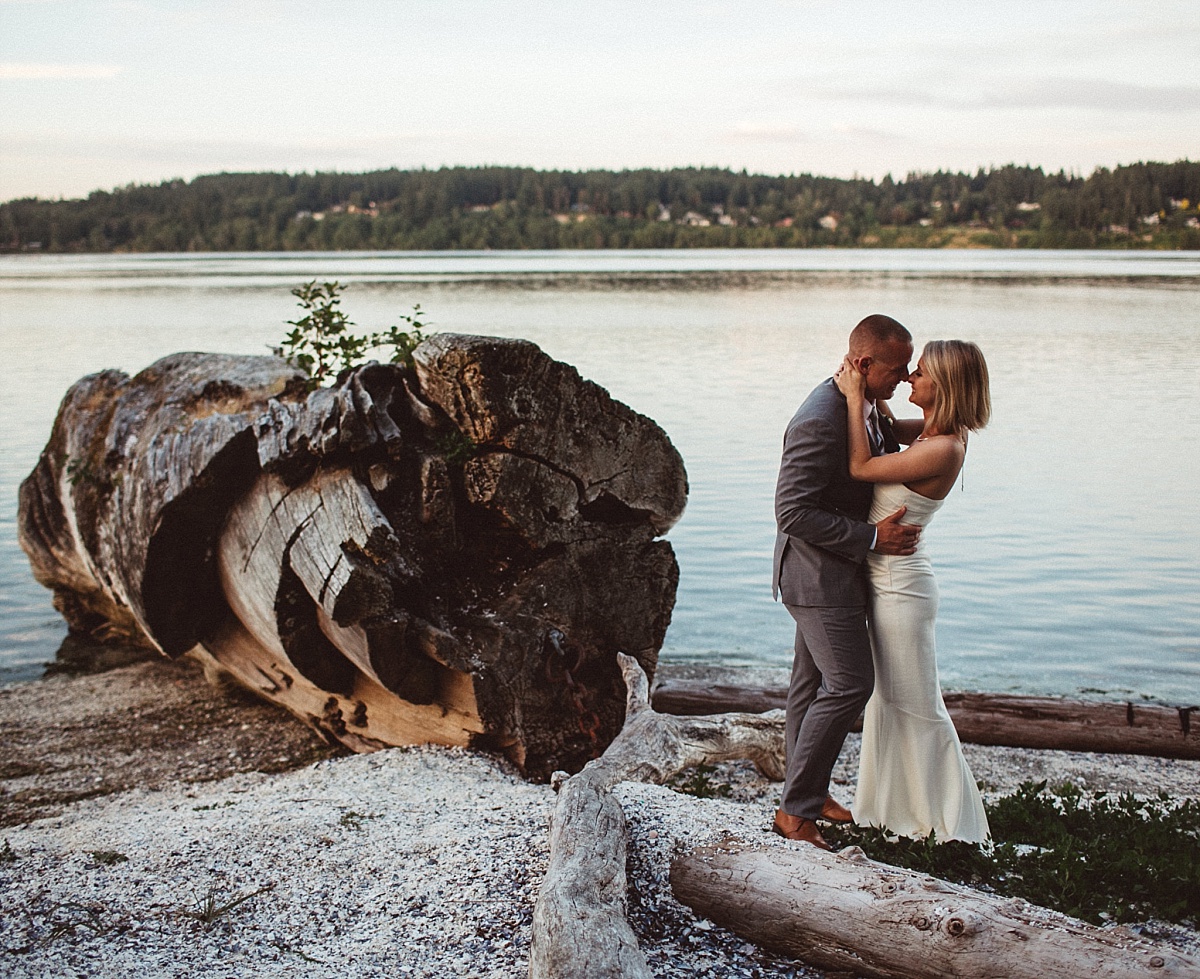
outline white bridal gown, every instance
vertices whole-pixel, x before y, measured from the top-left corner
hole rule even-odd
[[[939,843],[953,839],[981,843],[990,834],[980,795],[941,695],[935,652],[935,620],[939,595],[923,539],[915,554],[906,556],[868,555],[870,586],[870,627],[876,678],[874,692],[865,711],[858,784],[852,812],[858,825],[884,826],[901,837],[924,838],[933,830]],[[874,523],[905,505],[908,509],[901,522],[926,526],[944,501],[928,499],[900,484],[877,484],[869,520]]]

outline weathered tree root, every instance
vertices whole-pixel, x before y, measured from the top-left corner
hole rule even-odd
[[[804,844],[753,844],[731,838],[717,846],[695,849],[673,860],[670,879],[677,900],[754,943],[829,969],[891,979],[966,977],[976,979],[1038,979],[1086,975],[1098,979],[1131,979],[1136,976],[1200,977],[1199,963],[1122,933],[1107,931],[1023,901],[1003,899],[870,860],[855,846],[833,855]],[[617,655],[627,687],[626,722],[608,750],[572,778],[555,777],[560,793],[551,821],[549,865],[534,909],[530,979],[650,978],[651,972],[627,918],[626,820],[611,787],[624,779],[661,783],[689,766],[739,759],[751,759],[767,777],[782,779],[784,712],[683,716],[658,714],[650,707],[647,677],[632,657]]]

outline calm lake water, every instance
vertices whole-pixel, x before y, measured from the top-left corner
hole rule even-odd
[[[927,534],[940,585],[939,658],[946,688],[1160,698],[1175,703],[1200,703],[1200,472],[1193,415],[1200,409],[1200,254],[1084,252],[770,251],[58,256],[0,257],[0,355],[8,371],[0,391],[0,681],[33,678],[54,654],[65,630],[15,542],[16,487],[37,461],[65,388],[82,375],[111,366],[133,373],[166,353],[192,349],[263,354],[297,309],[289,290],[312,277],[349,283],[342,306],[361,328],[382,329],[419,302],[435,329],[528,338],[664,426],[685,458],[692,489],[686,514],[669,535],[681,565],[681,582],[665,659],[784,666],[791,661],[791,619],[769,596],[774,484],[784,426],[800,401],[840,361],[848,331],[863,314],[885,311],[906,323],[918,341],[953,336],[978,341],[990,360],[995,421],[971,441],[963,478]],[[899,414],[915,414],[903,384],[893,404]]]

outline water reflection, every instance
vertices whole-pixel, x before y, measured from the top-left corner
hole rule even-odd
[[[1198,467],[1188,424],[1200,387],[1196,366],[1200,256],[1092,253],[739,253],[735,252],[381,256],[51,257],[0,261],[0,352],[9,368],[0,401],[7,428],[0,463],[0,660],[10,668],[49,657],[63,629],[15,543],[16,484],[33,467],[65,388],[84,373],[111,366],[133,371],[182,348],[263,353],[295,310],[289,288],[311,277],[353,280],[343,306],[365,329],[386,326],[418,301],[441,330],[526,337],[663,425],[683,454],[693,489],[686,515],[670,535],[683,570],[678,603],[664,656],[779,665],[790,663],[790,619],[769,597],[773,488],[783,428],[802,397],[838,363],[850,325],[867,312],[886,311],[907,324],[919,340],[955,336],[978,341],[989,358],[995,398],[994,423],[971,441],[964,476],[928,534],[943,594],[938,636],[944,682],[952,687],[1070,693],[1092,687],[1194,702],[1200,671],[1200,510],[1193,489]],[[896,411],[915,414],[901,385]]]

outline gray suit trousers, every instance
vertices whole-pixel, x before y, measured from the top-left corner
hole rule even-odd
[[[780,808],[796,817],[818,819],[827,794],[830,777],[846,736],[869,699],[874,685],[874,671],[864,606],[828,607],[785,605],[796,623],[795,655],[786,709],[786,773]]]

